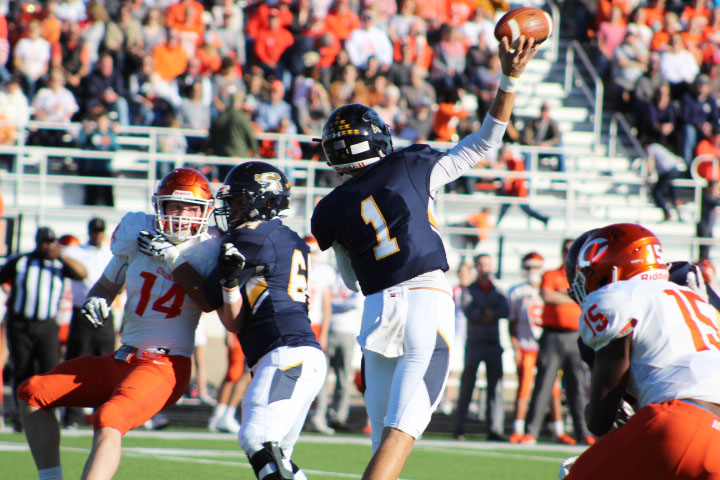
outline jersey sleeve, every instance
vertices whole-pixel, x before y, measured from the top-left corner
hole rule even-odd
[[[316,239],[321,250],[325,251],[333,245],[334,239],[334,232],[332,231],[325,225],[328,223],[323,221],[329,200],[328,199],[333,197],[331,193],[318,203],[313,213],[311,220],[311,232]]]
[[[585,344],[589,346],[596,351],[606,346],[612,341],[632,333],[636,322],[633,318],[631,296],[627,289],[615,288],[619,285],[610,285],[614,288],[602,288],[590,294],[584,302],[582,316],[580,320],[580,334]]]
[[[117,285],[121,285],[125,284],[125,278],[129,262],[128,256],[123,255],[114,255],[104,270],[103,275],[109,280]]]
[[[137,242],[137,238],[139,231],[146,229],[152,230],[153,228],[150,216],[142,212],[130,212],[123,217],[113,233],[111,241],[111,250],[113,254],[120,255],[130,255],[138,250]]]

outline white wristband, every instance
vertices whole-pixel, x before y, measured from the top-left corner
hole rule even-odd
[[[165,257],[164,260],[166,264],[170,269],[171,272],[175,270],[179,266],[185,262],[185,260],[178,248],[174,246],[167,249],[165,253]]]
[[[222,295],[224,303],[228,304],[232,304],[241,299],[241,295],[240,292],[239,287],[235,286],[235,287],[228,289],[222,286]]]
[[[504,74],[502,74],[500,82],[499,88],[507,93],[512,93],[516,92],[517,86],[519,82],[519,78],[515,77],[511,77]]]

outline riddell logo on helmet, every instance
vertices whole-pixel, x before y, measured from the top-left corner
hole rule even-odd
[[[586,267],[599,261],[604,256],[608,249],[608,240],[604,238],[596,238],[586,243],[582,248],[578,256],[578,267]]]
[[[172,194],[174,196],[183,196],[192,197],[194,196],[192,192],[187,190],[174,190]]]

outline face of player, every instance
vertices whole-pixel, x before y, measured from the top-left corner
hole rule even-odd
[[[203,208],[199,205],[185,202],[175,201],[170,201],[165,204],[165,215],[170,216],[173,228],[173,230],[177,231],[191,228],[191,223],[185,218],[201,218],[203,214]]]

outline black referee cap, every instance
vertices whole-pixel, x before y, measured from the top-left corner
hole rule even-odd
[[[88,229],[89,233],[105,232],[106,227],[105,222],[102,218],[96,217],[90,220],[88,224]]]
[[[36,233],[36,237],[35,239],[37,244],[44,243],[52,243],[56,241],[56,236],[54,231],[49,227],[39,227]]]

